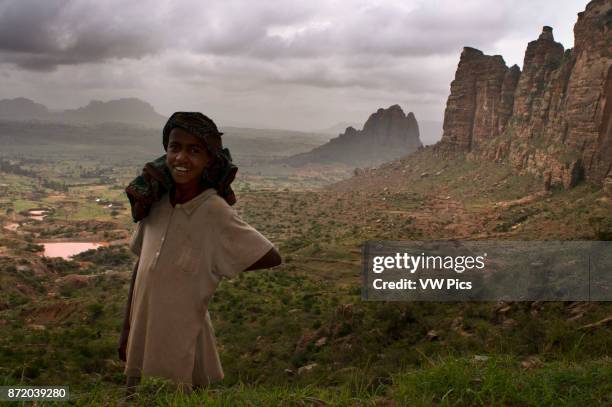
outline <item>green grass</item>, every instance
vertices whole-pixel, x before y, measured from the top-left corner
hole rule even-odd
[[[475,405],[534,406],[562,406],[605,405],[612,402],[612,365],[609,359],[593,361],[584,364],[552,363],[533,370],[526,370],[521,368],[518,360],[506,357],[493,357],[483,363],[474,359],[454,359],[433,363],[427,368],[399,374],[395,376],[394,381],[397,385],[393,392],[395,400],[401,405],[422,406],[471,406]]]
[[[134,404],[140,406],[264,406],[376,406],[380,405],[401,406],[486,406],[494,405],[515,406],[564,406],[607,405],[612,402],[612,365],[609,359],[594,360],[584,364],[564,363],[551,363],[528,369],[521,366],[520,360],[514,358],[493,356],[487,358],[480,356],[481,360],[474,358],[447,358],[428,362],[425,366],[385,376],[374,376],[369,371],[352,370],[344,382],[332,386],[323,384],[270,386],[244,383],[238,383],[230,387],[217,385],[188,394],[165,380],[145,378],[133,400]],[[84,388],[71,386],[71,404],[82,406],[89,405],[114,405],[124,398],[123,386],[109,386],[105,383],[93,382]],[[3,377],[0,382],[6,385],[19,385],[18,381]],[[59,403],[43,403],[40,405],[55,405]]]
[[[22,199],[18,199],[14,201],[13,202],[13,208],[15,212],[19,212],[30,209],[35,208],[41,205],[41,203],[36,201],[26,200]]]

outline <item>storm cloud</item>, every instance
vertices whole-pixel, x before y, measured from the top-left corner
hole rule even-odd
[[[133,2],[78,0],[0,0],[0,71],[4,85],[1,97],[27,96],[57,108],[84,104],[93,98],[107,99],[124,96],[143,97],[164,114],[182,107],[209,109],[226,118],[243,108],[242,119],[249,121],[257,115],[251,113],[280,98],[292,97],[298,100],[289,104],[295,109],[262,124],[285,127],[315,126],[312,118],[304,119],[303,111],[326,110],[316,121],[324,128],[329,117],[337,117],[337,121],[364,120],[369,112],[381,107],[373,104],[415,103],[422,106],[402,106],[432,120],[439,120],[462,46],[473,46],[490,54],[501,53],[509,64],[520,63],[527,41],[537,38],[542,25],[553,25],[557,39],[571,47],[571,31],[577,12],[584,10],[585,1],[540,1],[502,0],[494,2],[480,0],[392,1],[314,1],[304,2],[274,0],[257,2],[242,0],[183,1],[155,0]]]
[[[61,65],[68,65],[102,61],[112,58],[138,58],[150,53],[158,52],[160,43],[154,34],[159,28],[157,21],[149,21],[142,18],[143,11],[130,6],[130,3],[56,0],[44,1],[26,0],[0,1],[0,47],[3,62],[12,62],[25,69],[42,70],[49,70]]]
[[[108,60],[114,58],[139,58],[148,54],[159,54],[170,49],[179,49],[205,55],[247,56],[258,59],[309,58],[341,55],[371,55],[418,56],[449,53],[466,44],[491,43],[500,38],[519,16],[509,0],[495,3],[483,15],[482,4],[464,1],[461,7],[454,6],[455,2],[426,2],[407,7],[401,2],[369,4],[349,1],[340,3],[271,1],[254,4],[248,1],[166,2],[162,1],[126,2],[122,1],[6,0],[0,4],[0,48],[5,62],[12,62],[26,69],[50,69],[56,66]]]

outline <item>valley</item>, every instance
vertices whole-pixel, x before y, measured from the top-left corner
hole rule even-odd
[[[425,404],[436,402],[439,392],[451,385],[462,399],[501,397],[519,404],[530,404],[541,391],[554,392],[557,396],[602,402],[609,394],[609,325],[605,321],[612,311],[608,303],[386,303],[361,301],[361,246],[365,240],[487,240],[606,240],[611,234],[612,199],[604,190],[586,182],[571,190],[557,188],[544,192],[541,179],[528,175],[518,176],[503,164],[471,161],[463,158],[439,160],[431,147],[329,186],[305,188],[288,180],[275,187],[276,180],[253,177],[248,189],[241,178],[237,179],[238,213],[277,244],[285,262],[278,268],[247,273],[222,283],[210,307],[227,379],[202,397],[219,404],[236,400],[265,400],[269,402],[352,405],[355,398],[372,405],[393,405],[404,400],[420,400]],[[0,236],[0,295],[1,378],[6,383],[68,383],[81,404],[121,398],[123,387],[122,366],[115,353],[134,258],[125,245],[133,227],[121,187],[137,169],[114,170],[105,175],[126,174],[114,181],[79,179],[73,185],[59,181],[61,191],[44,186],[37,178],[43,174],[69,174],[66,164],[41,161],[19,163],[32,172],[24,176],[1,172],[0,183],[11,195],[3,195],[1,220],[4,227]],[[41,256],[41,242],[105,242],[105,246],[79,254],[71,260]],[[145,383],[142,405],[156,402],[150,397],[173,397],[169,385],[155,380]],[[42,220],[31,219],[22,212],[32,208],[46,208],[50,213]],[[528,393],[511,393],[503,389],[519,384]],[[566,377],[578,384],[570,390],[557,378]],[[115,209],[106,202],[123,203]],[[432,387],[421,387],[425,377]],[[87,162],[95,169],[101,163]]]

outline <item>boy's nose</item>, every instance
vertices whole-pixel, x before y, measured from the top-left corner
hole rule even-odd
[[[179,162],[183,162],[186,158],[187,156],[185,151],[184,150],[180,150],[177,154],[175,160],[175,161]]]

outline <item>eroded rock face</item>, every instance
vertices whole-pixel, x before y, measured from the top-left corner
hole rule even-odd
[[[496,134],[498,135],[503,133],[513,112],[514,98],[514,94],[517,87],[521,72],[520,68],[516,65],[514,65],[506,71],[502,85],[500,97],[499,109],[498,113],[499,119],[497,132]]]
[[[549,106],[550,96],[549,86],[556,70],[560,66],[564,51],[563,45],[554,41],[551,27],[544,27],[543,31],[538,39],[529,43],[526,50],[523,65],[523,69],[515,91],[513,115],[517,120],[524,122],[536,122],[540,128],[542,121],[546,119],[546,110]]]
[[[500,56],[488,56],[473,48],[465,48],[462,53],[445,112],[443,137],[436,149],[442,152],[468,152],[471,157],[507,161],[519,171],[525,171],[541,175],[549,182],[571,187],[584,178],[601,184],[610,172],[612,165],[612,42],[612,3],[608,0],[594,0],[588,4],[585,11],[579,14],[574,28],[575,49],[565,51],[560,43],[555,42],[552,28],[545,25],[538,39],[529,43],[526,49],[522,73],[517,66],[507,68]]]
[[[308,152],[291,157],[285,161],[292,165],[302,165],[308,163],[342,163],[356,167],[373,166],[397,158],[415,151],[422,146],[419,136],[418,124],[413,113],[405,114],[399,105],[393,105],[386,109],[381,108],[371,115],[365,123],[362,130],[357,130],[352,127],[348,127],[345,132],[327,143]]]
[[[455,151],[471,151],[488,139],[495,137],[503,131],[512,111],[512,105],[514,98],[514,91],[521,71],[515,66],[509,69],[501,56],[488,56],[473,48],[465,47],[461,56],[455,79],[451,84],[451,93],[447,102],[443,127],[443,143],[448,150]]]
[[[610,127],[610,115],[612,100],[612,3],[608,0],[591,1],[587,6],[585,12],[579,14],[578,20],[574,27],[575,47],[572,53],[575,61],[567,86],[567,94],[565,112],[567,123],[567,132],[566,145],[579,151],[586,177],[602,180],[609,174],[612,164],[612,135]]]

